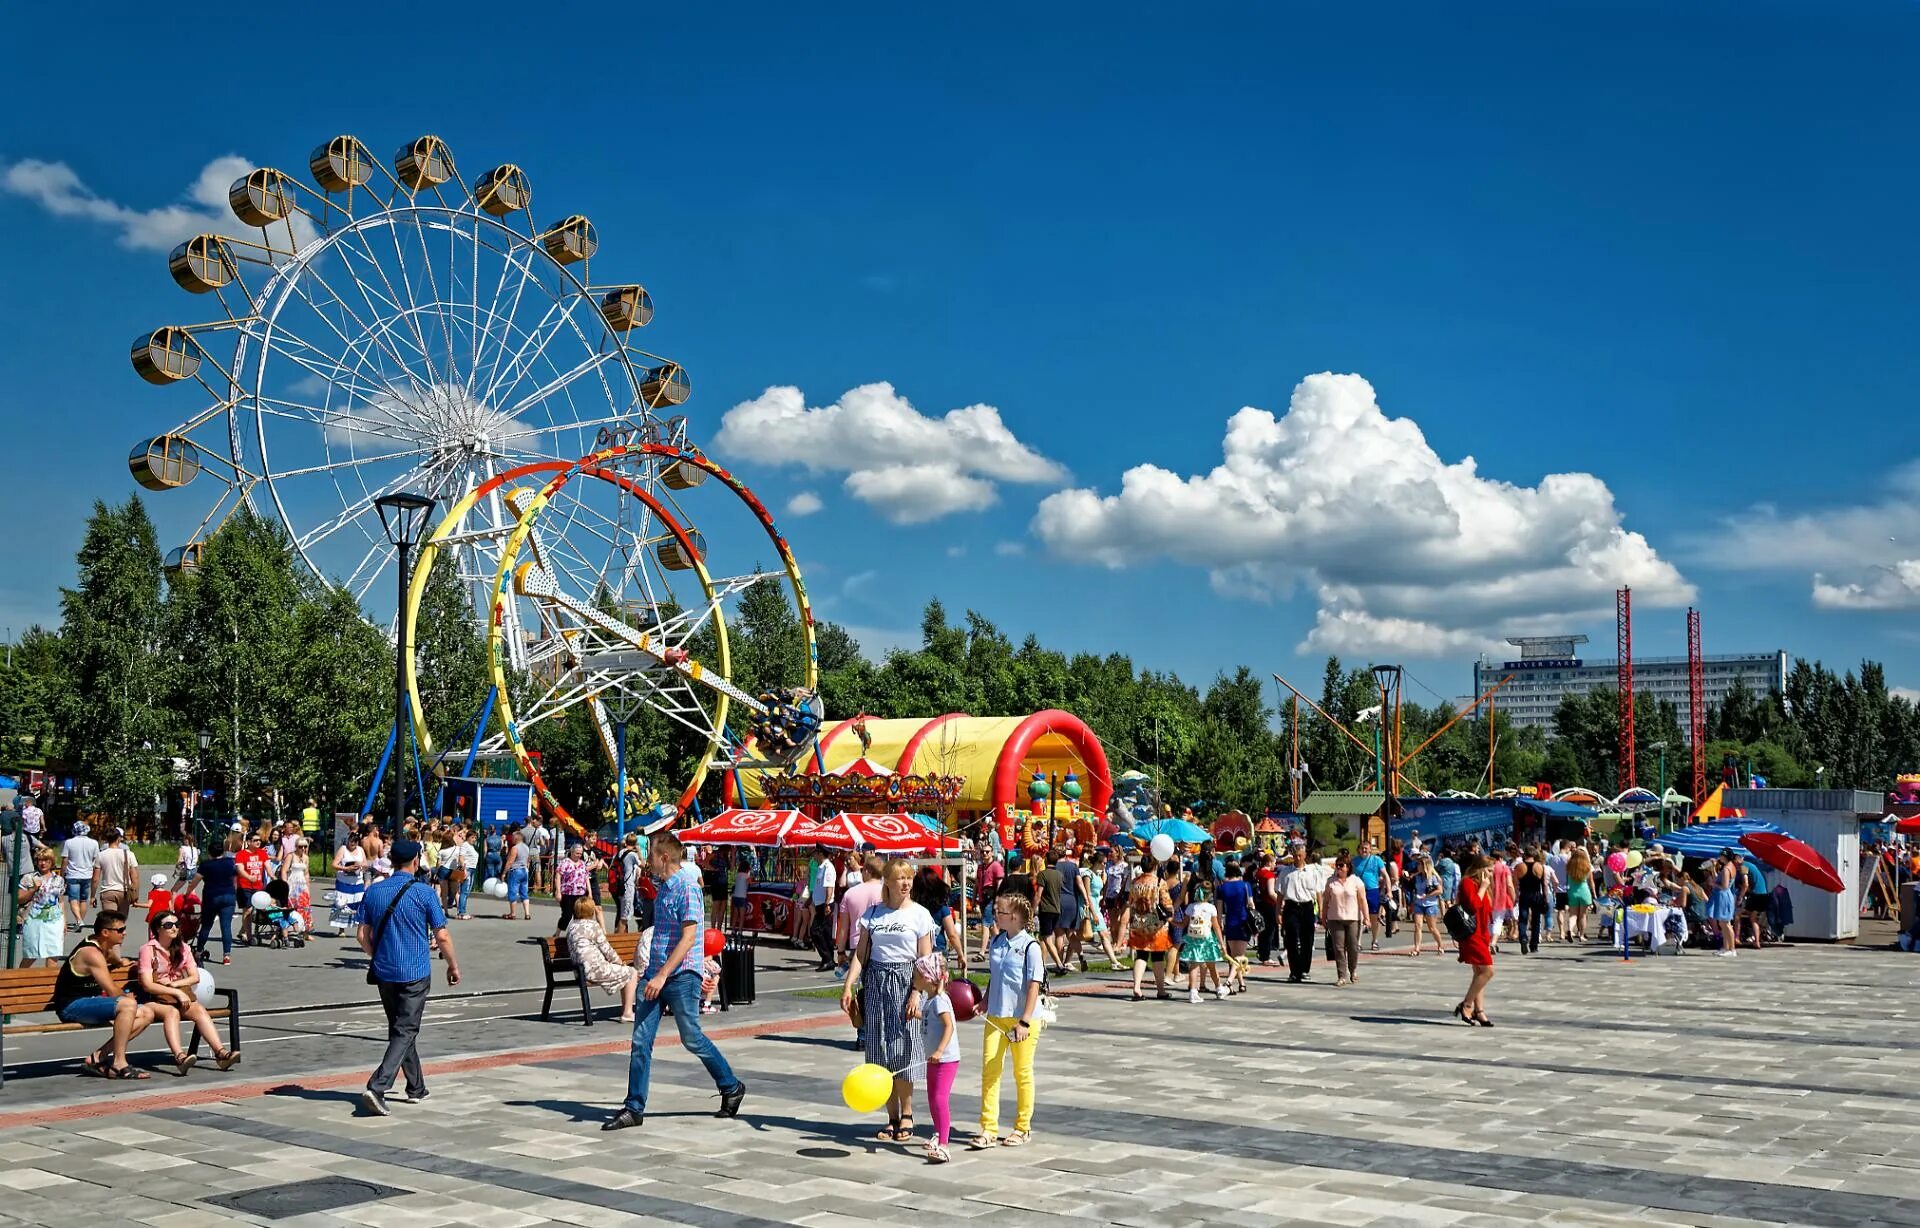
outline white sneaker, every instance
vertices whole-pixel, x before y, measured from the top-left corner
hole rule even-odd
[[[1730,949],[1725,949],[1717,952],[1717,955],[1723,958],[1733,958],[1737,957],[1737,953]]]
[[[1200,1004],[1202,1000],[1199,990],[1196,988],[1189,991],[1189,1000],[1190,1004]]]
[[[1223,987],[1216,991],[1216,1000],[1221,1001],[1226,1000],[1230,992],[1227,988]]]

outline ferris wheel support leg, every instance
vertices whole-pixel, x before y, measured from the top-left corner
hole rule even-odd
[[[378,762],[360,811],[360,815],[370,815],[395,749],[398,727],[397,722],[390,731],[389,738]]]

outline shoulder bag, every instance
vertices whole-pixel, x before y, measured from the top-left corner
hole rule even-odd
[[[418,879],[410,878],[396,895],[384,911],[376,929],[373,941],[370,945],[376,953],[395,909],[400,901],[412,887],[418,884]],[[367,984],[376,985],[381,984],[373,970],[372,964],[373,956],[371,955],[366,977]]]

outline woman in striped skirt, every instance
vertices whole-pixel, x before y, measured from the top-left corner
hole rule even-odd
[[[912,865],[896,858],[888,862],[882,874],[883,897],[858,919],[858,936],[841,1001],[842,1009],[852,1015],[856,983],[859,987],[865,1058],[893,1073],[893,1089],[888,1102],[889,1123],[877,1137],[883,1141],[908,1142],[914,1135],[911,1115],[913,1082],[924,1074],[926,1062],[921,1021],[923,1002],[913,986],[914,961],[931,952],[935,926],[929,910],[911,900]]]

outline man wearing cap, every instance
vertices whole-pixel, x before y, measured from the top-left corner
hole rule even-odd
[[[95,881],[95,869],[100,850],[100,844],[88,834],[88,825],[83,821],[76,821],[72,827],[72,835],[62,844],[63,869],[66,891],[66,904],[75,928],[84,925]]]
[[[387,1049],[361,1096],[361,1106],[372,1115],[388,1116],[387,1096],[399,1074],[405,1073],[405,1103],[416,1103],[429,1095],[417,1051],[417,1039],[431,982],[431,951],[436,944],[445,961],[448,986],[458,985],[461,977],[445,914],[435,891],[415,877],[423,847],[417,840],[396,840],[389,852],[393,875],[368,889],[362,901],[358,939],[361,949],[370,956],[369,982],[376,985],[388,1023]]]

